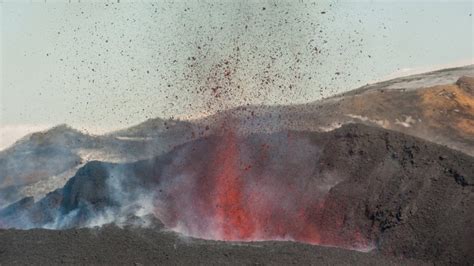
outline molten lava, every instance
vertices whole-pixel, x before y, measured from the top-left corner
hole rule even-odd
[[[252,220],[252,215],[249,209],[246,205],[246,199],[243,193],[243,182],[241,173],[239,171],[239,153],[235,134],[231,132],[224,139],[226,144],[218,147],[217,157],[215,161],[215,165],[217,169],[217,174],[215,175],[216,193],[216,216],[223,240],[245,240],[251,238],[255,231],[255,226]]]
[[[188,148],[182,150],[179,158],[175,158],[160,178],[161,186],[157,198],[157,216],[169,227],[189,235],[202,238],[231,241],[290,240],[314,244],[320,244],[354,248],[364,247],[369,243],[359,232],[357,228],[347,227],[344,206],[340,206],[336,200],[327,198],[330,178],[326,176],[318,176],[318,167],[317,160],[320,155],[320,149],[312,144],[310,139],[294,134],[269,135],[264,137],[249,136],[245,137],[239,136],[232,130],[227,129],[222,136],[198,141]]]

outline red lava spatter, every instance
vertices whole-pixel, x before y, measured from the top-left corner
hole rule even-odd
[[[252,215],[246,204],[246,200],[242,190],[243,186],[239,169],[239,153],[235,134],[229,131],[224,138],[225,144],[218,148],[217,157],[215,163],[216,168],[218,169],[215,178],[216,190],[216,217],[221,233],[222,240],[245,240],[251,238],[255,232],[256,228],[252,220]]]
[[[333,201],[327,203],[325,195],[318,194],[317,183],[309,183],[294,176],[279,178],[271,176],[271,171],[261,171],[269,165],[274,151],[272,146],[265,143],[258,145],[247,143],[246,137],[238,136],[232,128],[225,128],[221,137],[203,152],[193,148],[194,153],[186,157],[182,171],[181,166],[171,172],[176,175],[181,172],[189,173],[195,170],[193,180],[181,181],[163,189],[167,195],[159,205],[160,217],[167,226],[192,236],[216,240],[239,241],[290,240],[312,244],[318,244],[357,249],[367,247],[369,242],[363,237],[357,229],[343,230],[345,218],[344,213],[336,210],[344,208]],[[282,163],[288,160],[298,150],[289,146],[287,154],[282,154]],[[250,156],[254,160],[250,166],[246,156]],[[295,142],[293,134],[287,144]],[[248,150],[251,146],[254,153],[249,155]],[[196,162],[198,156],[207,157]]]

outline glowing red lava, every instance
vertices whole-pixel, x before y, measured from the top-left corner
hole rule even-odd
[[[249,239],[255,233],[255,226],[252,220],[250,210],[245,206],[246,200],[242,190],[242,184],[241,175],[239,171],[239,153],[235,134],[231,132],[226,135],[225,141],[226,145],[218,147],[217,157],[214,163],[217,169],[217,173],[215,177],[216,190],[216,217],[221,233],[223,240],[242,240]]]
[[[161,193],[158,193],[157,216],[169,227],[192,236],[210,239],[234,241],[290,240],[314,244],[332,245],[348,248],[358,248],[367,246],[368,242],[360,233],[356,227],[348,227],[343,206],[333,199],[328,199],[328,180],[317,175],[319,150],[308,138],[285,134],[269,135],[261,137],[249,136],[245,137],[237,136],[233,130],[226,130],[223,136],[206,139],[193,143],[191,147],[183,148],[161,177]]]

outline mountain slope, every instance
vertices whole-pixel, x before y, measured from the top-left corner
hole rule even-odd
[[[48,131],[33,134],[24,138],[11,147],[0,152],[0,207],[26,196],[40,197],[50,191],[62,186],[80,166],[89,161],[96,160],[115,162],[129,162],[153,157],[166,152],[183,143],[214,134],[221,134],[226,123],[237,124],[237,134],[244,135],[254,132],[277,132],[290,130],[305,131],[329,131],[348,123],[359,123],[393,130],[414,136],[458,150],[474,157],[474,102],[473,89],[474,65],[460,68],[449,69],[395,79],[365,86],[361,88],[317,102],[299,105],[279,106],[247,106],[221,112],[205,118],[191,121],[164,120],[158,118],[149,120],[130,128],[110,133],[103,136],[91,136],[64,126],[59,126]]]
[[[369,85],[352,91],[323,100],[307,104],[284,106],[250,106],[224,111],[213,116],[195,121],[203,126],[209,126],[215,131],[219,131],[223,121],[231,119],[240,125],[240,129],[244,135],[249,132],[274,132],[283,130],[328,131],[347,123],[361,123],[393,130],[438,143],[474,156],[474,66],[467,66],[462,68],[449,69],[406,77]]]
[[[237,154],[228,148],[232,140],[227,136],[211,136],[186,143],[161,156],[152,159],[126,164],[92,162],[87,164],[59,191],[37,203],[26,202],[0,211],[3,227],[43,227],[64,228],[96,225],[107,222],[122,223],[131,216],[147,213],[155,214],[167,227],[193,236],[222,240],[259,240],[292,239],[303,242],[350,248],[375,248],[379,253],[444,263],[468,263],[474,260],[471,237],[474,233],[470,224],[474,217],[474,158],[464,154],[423,140],[380,128],[349,124],[330,132],[321,133],[307,132],[284,132],[268,134],[253,134],[235,139],[240,147]],[[234,221],[239,221],[238,226],[226,227]],[[227,223],[219,224],[223,216]]]

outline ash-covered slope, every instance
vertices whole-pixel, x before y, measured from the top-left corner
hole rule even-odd
[[[134,126],[125,129],[112,132],[106,135],[127,138],[168,138],[173,135],[177,136],[184,135],[188,134],[193,131],[194,126],[191,122],[176,120],[167,120],[159,118],[154,118]]]
[[[474,65],[463,67],[443,70],[394,79],[365,86],[337,96],[307,104],[282,106],[248,106],[230,110],[196,121],[196,123],[206,125],[215,130],[219,130],[220,123],[232,117],[235,122],[240,124],[240,131],[245,134],[252,132],[276,132],[284,130],[313,131],[326,131],[334,129],[348,123],[359,123],[393,130],[414,136],[455,149],[470,155],[474,157]]]
[[[6,150],[0,151],[0,207],[13,202],[26,196],[30,196],[40,198],[50,191],[62,187],[65,183],[79,168],[89,161],[98,160],[112,162],[129,162],[151,158],[168,151],[178,145],[191,139],[191,134],[187,132],[187,127],[167,131],[166,122],[162,125],[145,130],[141,127],[141,135],[129,138],[127,134],[116,133],[102,136],[89,135],[64,125],[58,126],[46,131],[35,133],[25,137]],[[131,133],[135,132],[132,127]]]
[[[238,135],[245,135],[253,132],[260,133],[268,133],[292,130],[303,131],[328,131],[347,123],[361,123],[397,131],[447,146],[473,156],[474,152],[474,102],[473,89],[474,66],[460,67],[405,77],[365,86],[350,92],[327,99],[308,104],[285,106],[248,106],[226,111],[196,121],[186,121],[151,119],[133,127],[101,136],[90,136],[65,126],[59,126],[48,131],[36,133],[26,137],[8,149],[0,152],[0,207],[26,196],[42,197],[47,192],[60,187],[71,177],[78,168],[89,161],[96,160],[112,162],[129,162],[150,158],[169,151],[179,145],[192,140],[213,134],[221,134],[223,121],[232,120],[236,125]]]
[[[17,230],[0,230],[0,242],[9,244],[0,247],[0,260],[7,265],[14,264],[39,264],[43,265],[74,264],[141,265],[265,265],[361,265],[426,265],[423,261],[384,256],[374,253],[363,253],[354,251],[289,242],[232,243],[201,240],[181,236],[174,233],[145,228],[136,228],[132,227],[123,229],[112,226],[107,226],[99,229],[74,229],[59,231],[37,229],[25,231]]]
[[[25,184],[34,182],[44,176],[48,176],[58,174],[80,163],[81,158],[76,154],[71,151],[79,146],[89,145],[93,145],[94,141],[88,136],[66,126],[58,126],[46,132],[32,134],[26,138],[22,139],[10,148],[0,152],[0,169],[3,169],[0,173],[0,187],[6,187],[18,184]]]
[[[273,240],[290,240],[355,249],[374,249],[385,254],[445,263],[467,264],[474,261],[472,239],[474,232],[471,224],[474,217],[474,159],[468,155],[416,138],[383,129],[354,124],[349,124],[330,132],[321,133],[299,132],[286,132],[241,136],[231,133],[203,138],[182,145],[162,156],[130,164],[117,164],[93,162],[87,164],[62,188],[37,203],[27,200],[0,211],[0,223],[4,228],[13,227],[27,228],[36,227],[62,228],[88,226],[110,222],[125,223],[133,217],[151,213],[161,220],[165,226],[186,234],[202,238],[238,241]]]
[[[22,189],[28,186],[49,177],[55,177],[56,181],[60,181],[69,178],[60,176],[64,173],[68,175],[74,174],[70,170],[75,168],[82,163],[82,159],[80,155],[74,151],[80,147],[91,148],[96,145],[94,137],[89,136],[63,125],[51,129],[45,132],[34,133],[20,140],[16,144],[9,148],[0,152],[0,206],[27,195],[29,193],[23,193]],[[46,189],[48,188],[48,184],[46,184]]]

